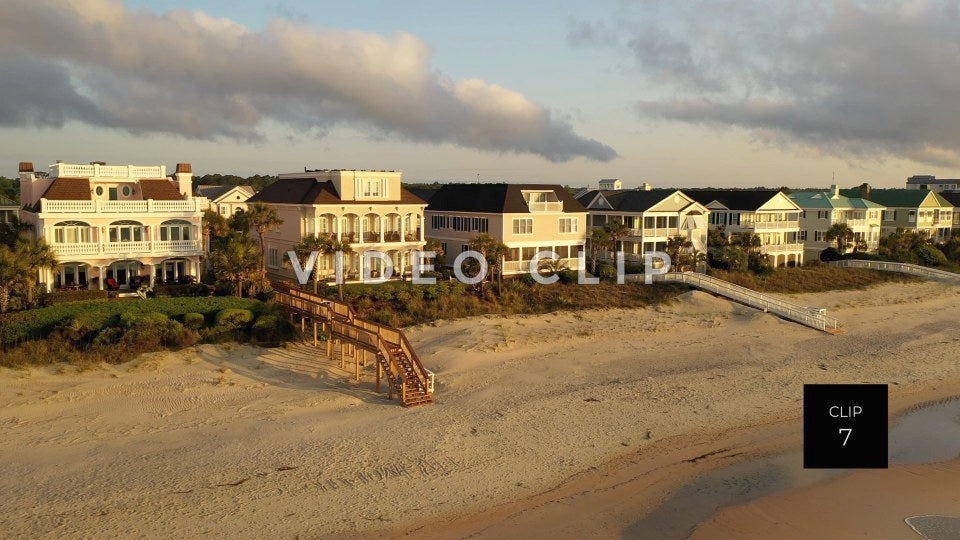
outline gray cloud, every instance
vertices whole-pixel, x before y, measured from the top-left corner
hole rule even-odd
[[[621,17],[617,28],[625,37],[618,44],[653,87],[635,106],[643,117],[662,118],[690,123],[744,127],[755,131],[759,138],[779,144],[788,141],[836,155],[871,158],[894,156],[942,166],[960,164],[960,10],[955,2],[926,1],[902,2],[861,2],[840,0],[822,3],[701,2],[672,12],[668,18]],[[582,25],[570,28],[571,42],[586,42],[592,34]],[[646,2],[645,10],[657,2]]]
[[[618,155],[611,147],[576,134],[569,122],[517,92],[477,79],[453,80],[430,68],[431,49],[415,36],[403,33],[389,37],[365,32],[315,28],[284,18],[273,19],[261,33],[227,19],[211,17],[201,12],[179,10],[160,15],[126,9],[119,0],[5,0],[0,3],[0,78],[3,82],[3,98],[0,102],[0,126],[60,126],[72,120],[139,133],[165,132],[198,139],[226,138],[257,141],[265,121],[276,121],[308,134],[323,134],[340,122],[416,142],[456,145],[490,151],[537,154],[556,163],[580,157],[607,162]]]

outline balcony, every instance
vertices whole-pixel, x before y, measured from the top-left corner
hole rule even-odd
[[[142,255],[153,256],[176,255],[192,255],[201,253],[202,247],[199,240],[188,240],[184,241],[157,241],[86,243],[52,243],[51,247],[58,257],[86,256],[91,257],[105,257],[110,258],[120,255]]]
[[[209,207],[209,201],[205,198],[200,197],[184,200],[132,200],[128,201],[106,200],[87,200],[83,201],[71,200],[55,200],[41,199],[40,214],[79,214],[96,213],[119,214],[127,213],[132,214],[181,213],[199,213]]]
[[[505,261],[503,267],[504,274],[529,273],[529,269],[530,261]],[[559,260],[563,261],[570,270],[577,270],[579,267],[579,258],[564,258]]]
[[[545,202],[528,202],[528,209],[532,212],[563,212],[563,205],[562,201],[547,201]]]
[[[57,163],[50,168],[54,176],[95,178],[114,178],[159,179],[166,178],[166,166],[142,166],[128,165],[124,166],[108,165],[98,165]]]
[[[678,228],[642,228],[642,237],[669,237],[676,236],[680,234]]]
[[[420,229],[407,232],[402,236],[399,230],[383,231],[382,241],[380,231],[365,231],[362,235],[362,240],[358,241],[360,237],[359,233],[353,231],[341,233],[341,240],[350,243],[372,244],[393,243],[418,243],[421,241],[420,236]]]
[[[869,221],[866,219],[839,219],[834,222],[837,223],[842,223],[847,225],[850,227],[865,227],[869,225]]]
[[[751,227],[758,230],[765,229],[763,230],[772,229],[799,229],[799,221],[769,221],[765,222],[761,221],[756,221],[751,223],[745,222],[741,224],[741,228],[749,228]]]
[[[788,243],[786,244],[770,244],[762,246],[761,251],[764,253],[773,253],[796,252],[802,252],[804,249],[804,244],[800,243]]]

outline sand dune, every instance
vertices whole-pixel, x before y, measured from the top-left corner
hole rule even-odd
[[[466,516],[512,501],[525,501],[606,463],[647,450],[659,452],[669,437],[696,437],[798,417],[803,382],[885,382],[906,390],[956,376],[958,370],[956,320],[960,289],[937,284],[893,285],[868,290],[800,296],[804,303],[828,308],[847,324],[846,335],[830,336],[694,291],[670,305],[652,309],[569,312],[542,316],[482,317],[414,328],[410,334],[426,366],[437,373],[436,406],[406,410],[374,392],[371,367],[360,384],[352,382],[352,365],[346,371],[305,344],[277,350],[207,345],[186,351],[146,355],[129,364],[76,373],[69,367],[0,372],[0,457],[7,472],[0,479],[0,528],[9,536],[183,536],[200,534],[334,536],[375,532],[440,534],[436,521]],[[601,533],[617,536],[625,516],[610,515]]]

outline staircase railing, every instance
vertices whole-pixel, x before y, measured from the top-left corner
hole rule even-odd
[[[716,278],[695,272],[672,272],[653,276],[656,281],[682,283],[726,297],[746,305],[774,313],[782,317],[819,330],[826,331],[839,329],[839,322],[835,318],[827,316],[824,309],[807,307],[764,293],[759,292]]]
[[[898,272],[925,278],[929,279],[944,280],[960,282],[960,274],[952,272],[906,263],[852,259],[829,262],[829,264],[841,267],[870,269],[884,271]]]

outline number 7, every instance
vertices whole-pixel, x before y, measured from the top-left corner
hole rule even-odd
[[[845,432],[846,432],[846,436],[842,444],[845,447],[852,433],[852,428],[840,428],[839,431],[841,435]]]

